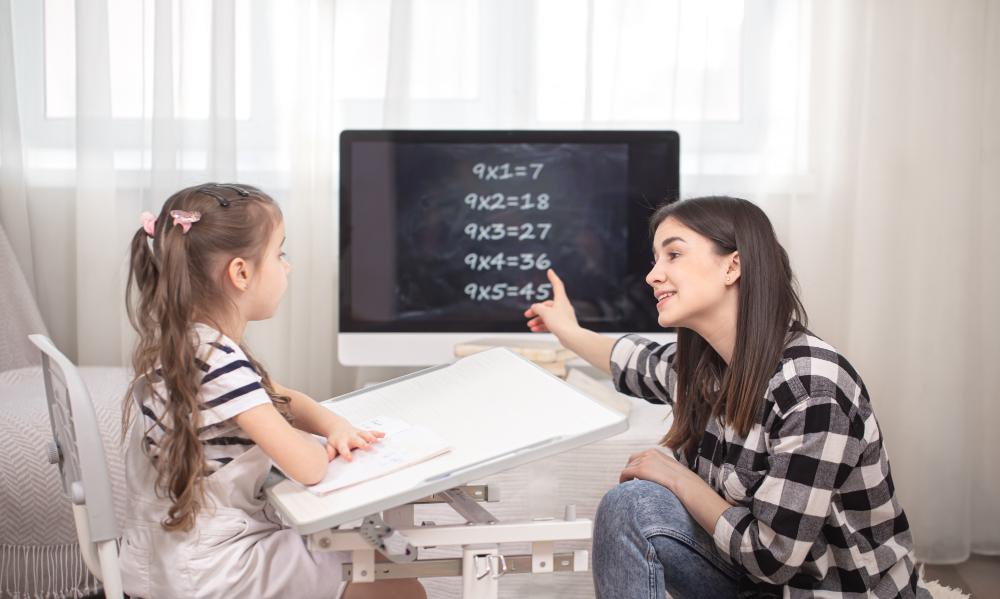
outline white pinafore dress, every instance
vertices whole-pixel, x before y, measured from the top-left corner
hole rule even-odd
[[[243,599],[288,597],[336,599],[342,591],[342,564],[350,558],[346,552],[309,552],[299,534],[283,526],[273,507],[266,500],[262,488],[272,462],[257,445],[206,478],[206,500],[191,532],[167,532],[161,527],[171,503],[155,493],[156,469],[142,450],[143,421],[140,417],[132,430],[126,455],[126,474],[128,493],[127,520],[120,551],[122,581],[126,595],[148,599],[237,597]]]

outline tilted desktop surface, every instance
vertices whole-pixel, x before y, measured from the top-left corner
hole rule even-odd
[[[415,425],[424,426],[451,442],[451,452],[387,475],[320,497],[275,473],[265,486],[268,497],[297,533],[306,535],[390,509],[513,467],[560,453],[628,430],[627,418],[505,348],[496,348],[331,400],[335,411],[353,422],[361,422],[382,414]]]

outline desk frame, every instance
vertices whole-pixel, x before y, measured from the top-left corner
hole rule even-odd
[[[343,579],[356,583],[373,582],[377,579],[419,578],[443,576],[461,576],[463,580],[463,599],[497,599],[499,579],[507,573],[550,573],[556,571],[588,571],[589,552],[583,549],[564,554],[554,554],[554,541],[591,539],[593,524],[589,519],[573,517],[574,508],[568,505],[565,518],[502,523],[482,508],[476,508],[483,516],[466,516],[466,523],[446,525],[417,525],[414,521],[414,503],[384,511],[385,523],[407,537],[410,543],[418,548],[457,545],[463,546],[463,558],[421,560],[405,563],[375,562],[375,550],[357,529],[326,529],[312,533],[306,538],[310,551],[352,551],[352,562],[343,565]],[[532,542],[531,555],[507,556],[500,553],[498,543]],[[449,504],[464,516],[468,511],[446,498]],[[418,503],[436,502],[432,497]],[[487,486],[486,491],[481,501],[490,495]]]

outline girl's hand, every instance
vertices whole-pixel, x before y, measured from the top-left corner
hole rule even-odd
[[[627,467],[620,473],[620,483],[635,479],[645,480],[659,484],[670,490],[683,502],[685,493],[700,484],[714,493],[708,485],[695,473],[672,457],[655,448],[631,455]]]
[[[534,304],[523,314],[530,319],[527,324],[532,332],[553,332],[564,346],[568,346],[565,340],[572,331],[579,328],[574,309],[567,297],[563,283],[553,270],[549,269],[547,273],[548,278],[552,285],[553,299],[543,302]]]
[[[346,424],[334,428],[325,435],[327,439],[326,448],[329,460],[333,460],[337,455],[341,455],[348,461],[354,461],[351,452],[352,447],[366,450],[370,449],[370,443],[376,443],[379,438],[385,437],[385,433],[378,431],[368,431]]]

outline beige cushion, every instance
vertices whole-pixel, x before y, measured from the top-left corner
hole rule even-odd
[[[70,501],[63,494],[57,466],[47,463],[46,444],[52,440],[41,367],[31,367],[0,372],[0,597],[77,597],[95,593],[100,585],[87,569],[80,554]],[[120,441],[121,405],[128,383],[124,368],[80,367],[79,372],[91,395],[103,437],[116,501],[116,513],[121,529],[124,525],[125,503],[125,480]]]

